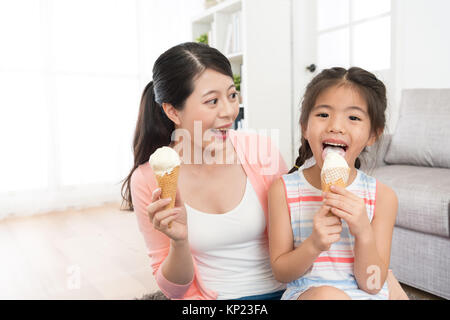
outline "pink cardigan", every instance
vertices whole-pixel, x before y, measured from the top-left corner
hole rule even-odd
[[[201,280],[195,260],[193,258],[194,272],[194,278],[189,284],[179,285],[171,282],[162,275],[160,265],[168,255],[170,242],[167,236],[153,228],[145,208],[150,204],[152,192],[157,188],[157,183],[150,166],[147,162],[138,167],[131,176],[131,190],[132,200],[139,228],[144,238],[147,248],[156,282],[163,293],[170,299],[217,299],[217,294],[205,287]],[[287,171],[286,165],[275,145],[271,143],[270,138],[250,133],[230,130],[229,136],[244,170],[257,194],[266,217],[266,225],[268,225],[268,212],[267,195],[271,183]]]

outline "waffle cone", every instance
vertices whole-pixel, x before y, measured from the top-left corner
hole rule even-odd
[[[180,166],[176,166],[172,171],[171,173],[162,175],[163,176],[156,175],[156,177],[158,184],[161,189],[161,199],[167,198],[171,197],[171,202],[164,208],[166,209],[173,208],[175,205],[175,201],[177,188],[178,178]]]
[[[345,188],[346,187],[346,183],[341,179],[343,178],[339,178],[338,180],[333,183],[325,183],[322,179],[322,191],[325,192],[329,192],[332,185],[343,187]]]
[[[321,173],[321,184],[323,192],[329,192],[332,185],[339,186],[345,188],[348,181],[350,170],[349,168],[338,167],[340,168],[330,168],[322,172]],[[326,216],[331,216],[333,215],[330,210]]]
[[[328,169],[321,173],[321,179],[322,191],[327,192],[329,192],[332,185],[335,185],[340,186],[345,188],[347,185],[350,169],[348,168],[338,167],[340,168],[332,168]]]

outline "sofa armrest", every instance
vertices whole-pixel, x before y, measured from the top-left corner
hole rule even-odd
[[[370,173],[376,168],[387,165],[384,161],[387,151],[392,139],[392,134],[383,134],[378,140],[375,144],[371,146],[366,148],[366,151],[362,153],[360,157],[361,163],[361,170]]]

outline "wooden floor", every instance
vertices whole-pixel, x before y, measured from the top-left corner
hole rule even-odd
[[[111,204],[100,207],[82,210],[72,210],[22,218],[13,218],[0,221],[0,299],[134,299],[156,291],[157,287],[152,274],[143,239],[139,231],[134,214],[119,210],[119,204]],[[414,288],[401,284],[411,299],[443,299]]]
[[[154,292],[157,288],[151,270],[143,239],[138,229],[134,213],[119,211],[119,204],[111,204],[96,208],[81,210],[72,210],[22,218],[12,218],[0,221],[0,299],[133,299],[147,293]]]

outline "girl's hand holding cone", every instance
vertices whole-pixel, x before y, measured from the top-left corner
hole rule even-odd
[[[171,203],[172,199],[168,198],[160,199],[161,193],[161,188],[157,188],[152,194],[152,202],[147,207],[147,211],[149,215],[149,218],[155,229],[165,234],[174,241],[183,241],[188,239],[187,220],[187,213],[183,202],[177,189],[175,201],[175,207],[166,209],[167,205]]]
[[[356,237],[367,233],[367,230],[371,228],[371,225],[366,210],[366,206],[364,200],[346,189],[345,188],[333,185],[331,188],[331,192],[326,192],[324,195],[324,205],[331,206],[331,212],[338,217],[346,221],[350,229],[350,233]]]
[[[314,215],[313,220],[313,228],[312,232],[310,236],[313,244],[316,249],[321,252],[324,251],[329,250],[332,244],[340,240],[340,234],[342,231],[342,224],[340,220],[335,216],[328,216],[327,214],[331,208],[329,206],[323,205],[318,212]]]

